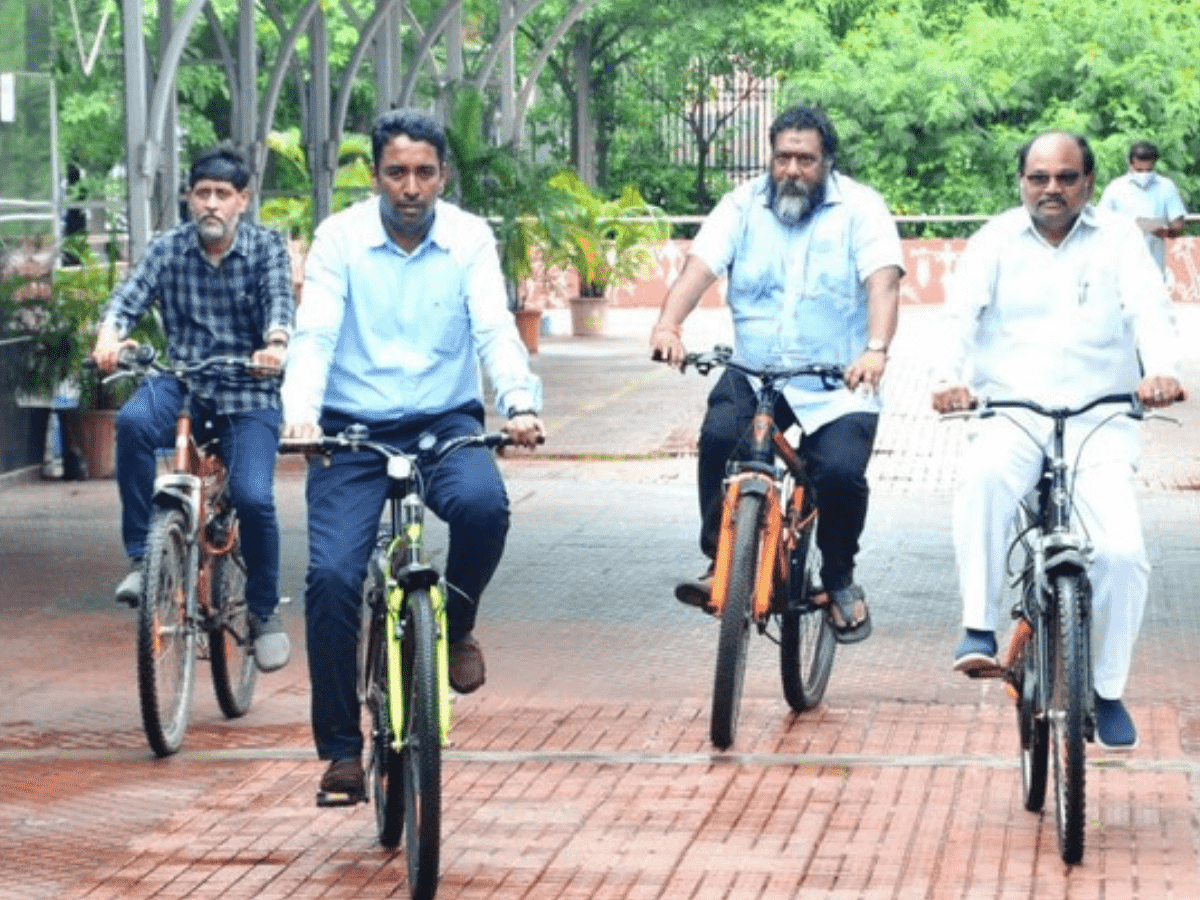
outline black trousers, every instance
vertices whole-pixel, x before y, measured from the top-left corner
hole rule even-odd
[[[808,463],[820,514],[817,539],[823,557],[822,580],[825,587],[835,591],[853,582],[854,564],[867,512],[869,490],[865,472],[873,448],[879,416],[873,413],[853,413],[837,419],[802,437],[800,451]],[[722,508],[724,478],[728,462],[744,458],[749,445],[746,438],[756,407],[754,389],[744,375],[726,370],[709,395],[706,415],[700,431],[698,472],[699,496],[702,520],[700,544],[703,554],[714,558]],[[781,396],[775,411],[776,425],[782,432],[797,422],[787,402]]]

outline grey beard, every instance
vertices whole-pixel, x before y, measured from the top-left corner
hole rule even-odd
[[[236,220],[231,223],[225,223],[219,220],[204,218],[197,223],[198,234],[202,242],[206,244],[221,243],[236,225]]]
[[[782,186],[772,183],[770,207],[781,223],[788,226],[793,226],[804,222],[824,200],[825,191],[823,182],[810,189],[801,183],[786,183]]]
[[[430,205],[423,216],[415,222],[406,220],[397,214],[394,208],[382,194],[379,198],[380,213],[385,224],[399,233],[408,235],[423,234],[431,227],[435,213],[435,203]]]

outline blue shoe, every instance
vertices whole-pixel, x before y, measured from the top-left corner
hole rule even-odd
[[[1095,694],[1096,741],[1105,750],[1127,751],[1135,749],[1139,742],[1136,728],[1121,699],[1106,699]]]
[[[996,658],[997,646],[995,635],[993,631],[973,629],[966,629],[964,636],[955,652],[954,670],[973,677],[987,670],[998,669],[999,665]]]

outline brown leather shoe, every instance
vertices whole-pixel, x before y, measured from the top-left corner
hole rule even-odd
[[[316,799],[317,806],[337,806],[352,805],[366,801],[365,780],[364,772],[360,759],[356,757],[333,760],[322,777]]]
[[[449,679],[451,687],[460,694],[468,694],[480,688],[485,682],[485,666],[481,647],[471,634],[449,645]]]

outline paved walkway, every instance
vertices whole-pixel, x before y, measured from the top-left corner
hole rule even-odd
[[[455,704],[454,748],[446,754],[441,898],[709,899],[979,898],[1200,899],[1200,679],[1194,663],[1200,630],[1200,556],[1194,536],[1200,509],[1196,402],[1177,408],[1185,427],[1150,424],[1142,503],[1154,562],[1153,593],[1128,696],[1143,737],[1134,754],[1112,756],[1089,747],[1087,849],[1082,865],[1068,869],[1057,858],[1052,815],[1023,811],[1012,708],[994,683],[972,683],[949,672],[957,611],[947,527],[960,427],[936,423],[928,412],[923,362],[936,345],[927,309],[906,309],[889,376],[889,408],[872,468],[874,492],[860,575],[873,597],[876,634],[864,645],[840,649],[825,703],[798,717],[780,697],[774,647],[754,637],[738,736],[731,753],[714,753],[707,739],[714,623],[669,599],[672,582],[696,567],[692,443],[708,382],[645,362],[646,312],[615,315],[609,336],[590,341],[551,336],[534,361],[547,382],[549,442],[539,458],[512,455],[504,463],[516,514],[507,557],[487,597],[480,626],[489,661],[489,684]],[[46,483],[6,479],[0,496],[0,900],[79,898],[366,898],[406,896],[403,853],[377,847],[371,809],[317,810],[311,800],[323,765],[312,756],[300,602],[284,612],[298,652],[287,670],[260,678],[253,709],[242,721],[223,721],[201,669],[184,751],[156,761],[145,746],[135,702],[131,616],[110,601],[121,567],[112,482]],[[305,565],[302,476],[285,466],[277,483],[285,546],[284,589],[299,597]],[[701,315],[685,335],[697,348],[722,336],[720,316]],[[1181,309],[1193,348],[1200,318]],[[1200,359],[1190,359],[1187,383],[1200,388]]]

